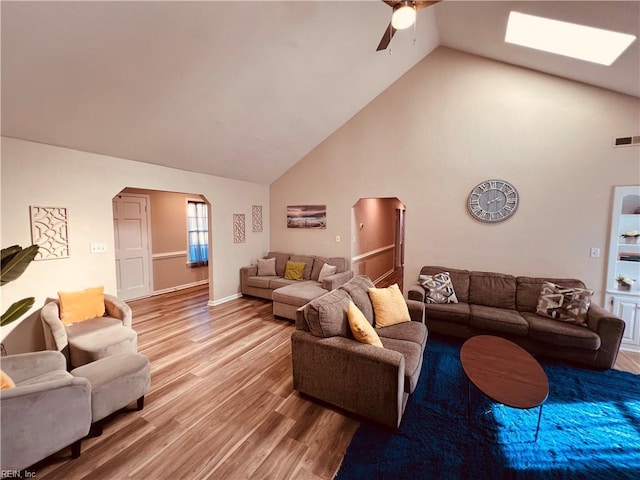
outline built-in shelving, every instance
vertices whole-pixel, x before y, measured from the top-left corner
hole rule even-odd
[[[640,351],[640,237],[630,238],[624,238],[623,234],[634,231],[640,231],[640,186],[631,186],[627,187],[615,187],[611,219],[611,234],[609,251],[606,287],[606,304],[609,309],[624,320],[626,325],[622,348],[632,350]],[[629,289],[622,288],[616,280],[620,275],[635,280]]]

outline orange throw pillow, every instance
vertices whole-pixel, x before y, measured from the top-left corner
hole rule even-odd
[[[63,324],[68,325],[103,316],[105,312],[104,295],[104,287],[100,287],[88,288],[82,291],[70,292],[58,292],[60,303],[60,317]]]
[[[0,370],[0,389],[3,389],[2,390],[16,387],[16,386],[13,380],[4,372]]]
[[[376,328],[388,326],[400,323],[407,322],[411,320],[407,305],[397,283],[387,288],[369,288],[368,291],[373,307],[375,316],[375,322]]]

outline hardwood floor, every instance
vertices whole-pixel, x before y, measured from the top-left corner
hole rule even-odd
[[[106,424],[102,436],[85,440],[81,457],[72,461],[68,448],[32,467],[29,471],[41,479],[214,479],[332,479],[359,424],[356,420],[328,407],[299,396],[292,388],[290,340],[293,322],[273,318],[271,302],[253,298],[242,298],[214,307],[207,306],[208,290],[205,286],[132,302],[134,326],[139,335],[139,351],[150,358],[152,369],[152,386],[142,411],[118,413]],[[616,368],[640,373],[640,355],[621,351]]]

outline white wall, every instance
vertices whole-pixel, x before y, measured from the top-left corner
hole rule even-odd
[[[3,137],[2,142],[1,187],[1,208],[2,246],[31,244],[29,205],[67,207],[69,219],[70,258],[34,262],[19,279],[2,287],[2,310],[18,299],[29,296],[36,296],[35,308],[23,320],[2,328],[2,338],[9,353],[43,348],[41,329],[37,312],[47,297],[57,297],[57,291],[82,289],[91,286],[104,285],[106,292],[116,292],[112,198],[125,187],[131,187],[203,194],[211,203],[213,229],[211,236],[213,255],[210,296],[215,302],[231,297],[239,293],[239,268],[266,253],[269,248],[269,207],[267,186],[206,175]],[[246,243],[233,244],[233,213],[244,213],[247,221]],[[263,233],[251,233],[251,205],[263,205]],[[89,245],[93,242],[105,242],[108,246],[107,254],[89,254]]]
[[[349,239],[351,208],[360,197],[398,197],[406,206],[405,287],[416,281],[421,265],[430,264],[515,274],[579,278],[596,291],[596,299],[602,302],[606,264],[606,253],[613,185],[640,184],[640,148],[612,148],[612,137],[640,133],[640,99],[543,74],[441,47],[433,52],[270,186],[272,251],[301,251],[326,255],[350,256],[349,242],[334,243],[336,234]],[[474,221],[466,211],[467,195],[476,184],[495,177],[512,182],[520,194],[520,207],[513,217],[502,223],[490,225]],[[327,203],[327,230],[287,230],[284,213],[288,204],[322,204]],[[601,247],[601,258],[589,258],[589,247]]]

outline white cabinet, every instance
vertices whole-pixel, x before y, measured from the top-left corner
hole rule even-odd
[[[636,296],[617,294],[609,294],[607,300],[607,305],[609,305],[611,311],[625,321],[625,329],[622,341],[622,349],[640,351],[640,298]]]
[[[632,350],[640,351],[640,237],[624,237],[625,232],[640,231],[640,186],[630,186],[628,187],[615,187],[611,221],[611,233],[610,237],[606,289],[606,304],[611,312],[623,318],[626,324],[622,348]],[[633,284],[627,290],[615,280],[620,277],[624,277],[633,280]]]

